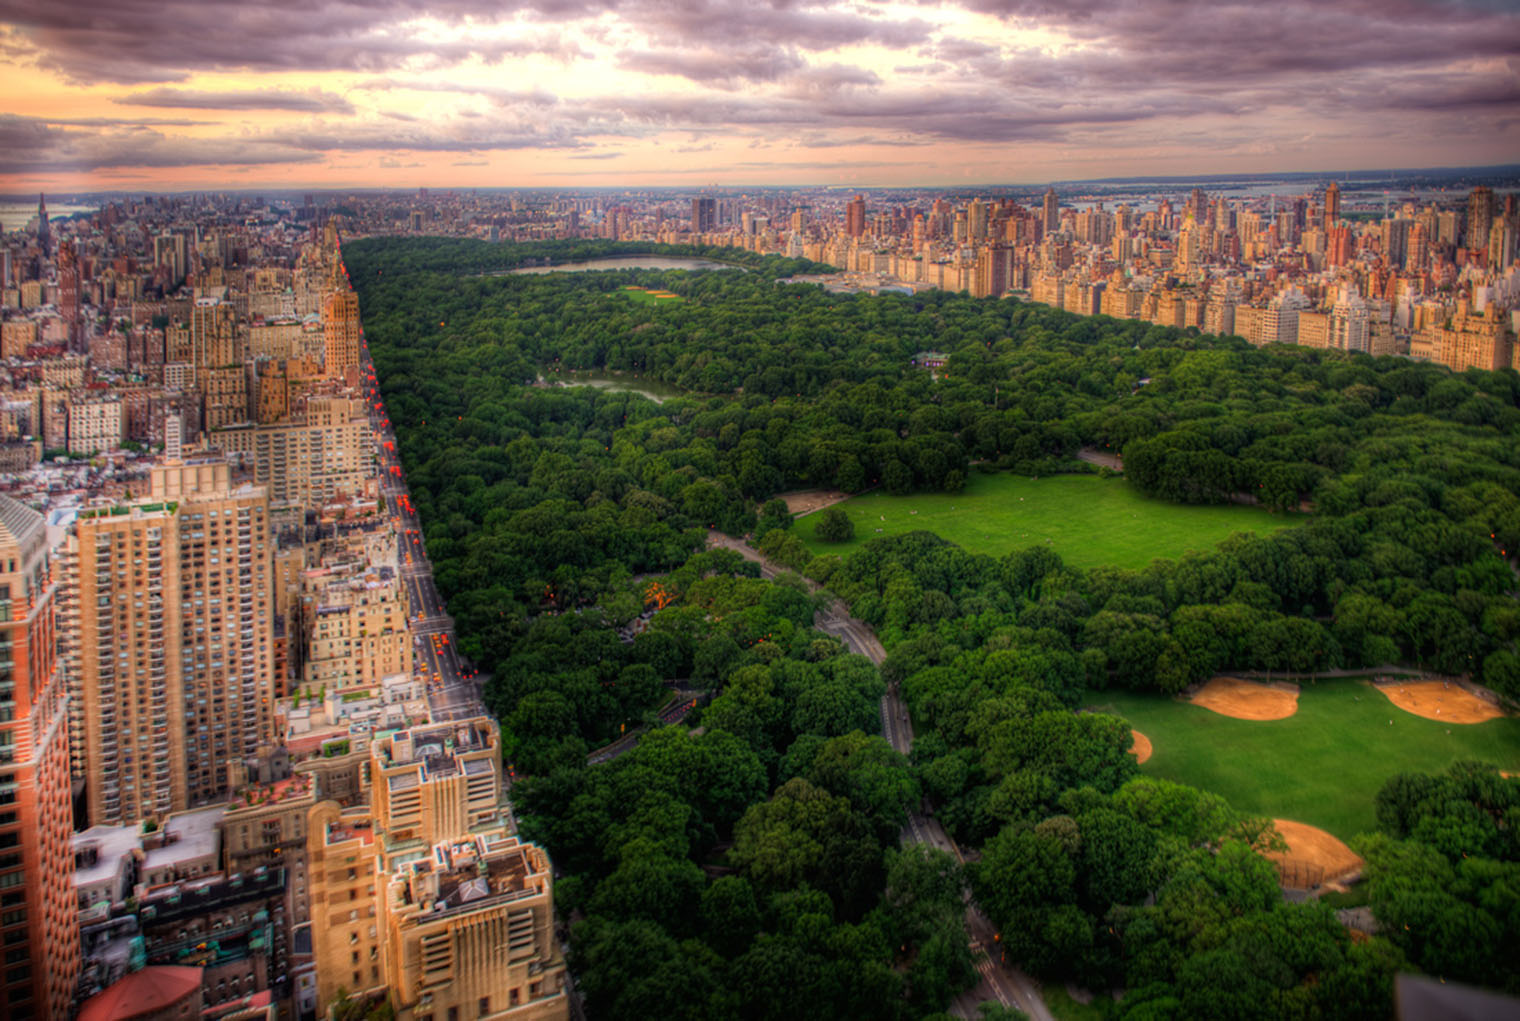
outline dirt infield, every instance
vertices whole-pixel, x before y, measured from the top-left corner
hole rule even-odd
[[[821,489],[819,490],[805,490],[778,494],[786,503],[789,512],[795,516],[805,515],[842,501],[848,499],[850,494],[840,490]]]
[[[1505,715],[1498,707],[1470,692],[1458,684],[1439,681],[1388,681],[1374,683],[1375,687],[1400,709],[1425,718],[1456,724],[1471,724],[1485,722]]]
[[[1225,716],[1250,720],[1277,720],[1292,716],[1297,710],[1298,687],[1293,685],[1279,684],[1270,685],[1246,681],[1234,677],[1218,676],[1209,681],[1190,698],[1192,703]]]
[[[1150,739],[1144,734],[1137,730],[1132,729],[1133,745],[1129,753],[1135,756],[1138,764],[1143,764],[1152,756],[1153,748]]]
[[[1358,871],[1364,863],[1347,845],[1324,830],[1294,820],[1274,819],[1274,824],[1289,846],[1287,852],[1271,852],[1264,855],[1277,865],[1284,884],[1295,888],[1306,889]]]

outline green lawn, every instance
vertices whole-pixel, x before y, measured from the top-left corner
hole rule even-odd
[[[1364,682],[1348,679],[1303,683],[1296,715],[1279,721],[1239,721],[1190,704],[1158,696],[1107,691],[1090,693],[1090,704],[1122,716],[1153,741],[1153,755],[1141,768],[1146,774],[1177,781],[1220,794],[1237,810],[1311,823],[1343,839],[1375,828],[1374,797],[1386,779],[1399,772],[1438,772],[1461,758],[1492,762],[1507,770],[1520,770],[1520,719],[1511,717],[1472,725],[1450,725],[1405,713]]]
[[[648,291],[629,287],[624,287],[618,292],[634,301],[649,304],[658,304],[679,303],[685,300],[681,297],[673,294],[658,296]]]
[[[1036,479],[1007,473],[972,473],[963,492],[891,496],[877,490],[838,504],[855,524],[855,538],[850,543],[830,544],[815,539],[816,514],[801,519],[794,529],[813,553],[847,553],[870,539],[924,528],[967,549],[996,556],[1047,542],[1071,566],[1089,568],[1105,564],[1140,569],[1156,558],[1174,558],[1188,551],[1210,548],[1237,531],[1265,532],[1299,523],[1301,515],[1273,514],[1253,507],[1176,505],[1149,498],[1135,491],[1122,477],[1104,478],[1094,475],[1055,475]]]

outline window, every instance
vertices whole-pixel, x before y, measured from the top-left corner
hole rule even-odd
[[[478,1005],[478,1016],[483,1017],[490,1013],[489,1006],[490,1001],[488,996],[479,998]]]

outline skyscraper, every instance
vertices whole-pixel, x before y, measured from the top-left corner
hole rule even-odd
[[[717,223],[717,204],[715,199],[710,197],[698,197],[692,199],[692,233],[707,233],[716,229]]]
[[[273,737],[272,558],[266,489],[233,485],[224,460],[154,466],[149,500],[81,511],[69,541],[70,624],[66,642],[74,693],[81,703],[82,739],[75,741],[75,773],[86,780],[90,824],[132,824],[224,796],[229,762],[253,754]]]
[[[1492,189],[1486,186],[1477,186],[1472,191],[1468,200],[1466,246],[1469,249],[1482,249],[1488,246],[1494,217],[1495,203]]]
[[[240,330],[235,305],[210,297],[197,299],[190,316],[190,349],[197,385],[203,395],[204,407],[203,429],[214,430],[250,421],[247,376],[244,368],[245,354],[244,333]]]
[[[39,244],[45,258],[52,255],[52,241],[50,224],[45,204],[45,195],[39,193],[38,221],[37,235]]]
[[[866,225],[865,202],[863,196],[858,194],[846,205],[846,233],[851,237],[859,237],[864,234]]]
[[[1187,211],[1198,224],[1202,225],[1208,219],[1208,198],[1201,188],[1193,188],[1190,194]]]
[[[1326,186],[1323,218],[1324,216],[1324,229],[1328,232],[1333,227],[1340,217],[1340,190],[1338,184],[1333,180]]]
[[[8,496],[0,495],[0,648],[5,662],[0,668],[0,942],[6,949],[4,971],[0,973],[0,1017],[54,1021],[66,1019],[80,965],[73,872],[67,693],[55,650],[55,585],[43,517]]]
[[[1043,217],[1044,229],[1046,233],[1051,233],[1059,229],[1059,204],[1054,188],[1050,187],[1044,195],[1043,204]]]

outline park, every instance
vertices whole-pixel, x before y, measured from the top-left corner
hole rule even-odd
[[[1505,717],[1463,724],[1448,706],[1452,722],[1408,712],[1363,677],[1300,681],[1295,708],[1283,705],[1285,688],[1260,686],[1273,707],[1257,715],[1274,718],[1243,719],[1179,698],[1115,691],[1092,692],[1088,701],[1093,708],[1122,716],[1145,737],[1150,753],[1141,766],[1143,773],[1217,792],[1239,811],[1302,822],[1325,830],[1343,840],[1376,828],[1373,799],[1389,777],[1406,772],[1435,773],[1460,760],[1482,760],[1508,771],[1520,771],[1520,719]]]
[[[1206,551],[1236,532],[1266,533],[1304,521],[1303,515],[1273,513],[1254,507],[1231,505],[1210,506],[1173,504],[1142,495],[1121,477],[1077,474],[1033,478],[1016,474],[972,472],[962,492],[892,496],[877,489],[837,504],[854,525],[854,538],[846,543],[826,543],[815,538],[816,514],[801,518],[795,531],[814,554],[834,552],[845,555],[874,538],[926,529],[971,551],[997,556],[1045,543],[1069,565],[1085,569],[1102,566],[1140,569],[1156,558],[1176,558],[1189,551]]]

